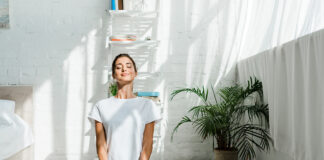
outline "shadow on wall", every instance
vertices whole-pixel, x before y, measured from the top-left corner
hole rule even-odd
[[[16,42],[11,42],[10,37],[7,41],[15,45],[19,41],[24,47],[12,47],[8,53],[18,53],[23,52],[16,61],[26,63],[34,62],[31,58],[44,59],[36,64],[38,68],[51,66],[50,70],[38,70],[37,72],[42,74],[34,81],[42,87],[33,89],[38,96],[42,94],[51,96],[51,98],[37,101],[37,115],[31,114],[39,119],[32,124],[48,124],[52,122],[51,126],[40,126],[34,127],[38,134],[37,149],[44,147],[44,153],[37,152],[35,156],[48,159],[67,159],[71,158],[90,159],[95,159],[96,153],[93,129],[87,132],[90,127],[86,117],[88,112],[95,102],[106,97],[108,85],[102,80],[107,78],[107,71],[103,66],[107,65],[108,51],[105,47],[106,34],[108,26],[106,8],[108,1],[96,1],[95,3],[86,1],[65,2],[61,1],[49,2],[44,1],[40,3],[29,3],[27,8],[22,12],[11,10],[17,15],[21,14],[20,24],[12,27],[11,31],[16,28],[21,29],[26,26],[24,37]],[[200,140],[195,134],[189,135],[193,131],[190,125],[186,128],[189,133],[185,133],[180,129],[173,143],[169,141],[171,131],[186,110],[186,106],[200,102],[194,99],[190,99],[186,96],[176,98],[172,103],[168,104],[168,96],[175,87],[192,87],[196,85],[201,85],[218,87],[223,79],[231,81],[233,73],[229,69],[237,59],[237,53],[249,50],[245,46],[252,47],[257,40],[252,39],[252,45],[238,42],[250,42],[247,37],[255,34],[255,30],[247,32],[246,37],[244,31],[251,26],[244,24],[248,10],[244,10],[246,6],[239,2],[233,8],[232,2],[224,1],[213,1],[163,0],[160,15],[164,20],[158,25],[159,31],[154,33],[162,41],[159,50],[156,55],[152,56],[147,53],[142,53],[137,58],[139,62],[139,67],[144,67],[147,62],[149,67],[154,67],[156,71],[161,72],[156,79],[138,79],[135,84],[144,91],[148,85],[150,90],[159,88],[165,102],[164,125],[168,127],[163,138],[163,143],[161,151],[165,159],[207,159],[212,153],[211,149],[201,153],[203,147],[209,148],[210,144],[201,144]],[[266,43],[278,38],[268,36],[272,30],[267,26],[264,32],[266,36],[260,37],[261,47],[273,45]],[[307,30],[314,20],[312,12],[307,12],[306,20],[300,32]],[[51,6],[49,11],[43,12],[47,15],[36,14],[29,10],[37,5],[42,9]],[[270,17],[272,23],[276,17],[277,5],[284,11],[286,2],[282,6],[275,0],[273,13]],[[38,23],[29,23],[31,18],[38,18],[48,26],[41,28],[37,27]],[[85,16],[84,11],[88,7],[96,7],[96,12],[90,12]],[[81,7],[75,9],[71,13],[71,6],[77,4]],[[313,2],[307,9],[319,8]],[[49,58],[54,65],[48,64],[45,58]],[[33,38],[36,42],[26,41],[27,38]],[[31,14],[26,18],[22,14]],[[47,153],[52,151],[51,155],[42,155]],[[284,15],[289,15],[287,9]],[[12,6],[18,5],[14,1]],[[39,54],[46,53],[46,57]],[[169,113],[167,108],[172,108]],[[279,22],[285,22],[283,18]],[[285,26],[284,23],[277,26]],[[282,37],[279,33],[276,37]],[[66,22],[76,22],[71,24]]]
[[[104,67],[108,62],[108,49],[104,47],[108,25],[108,17],[105,11],[107,4],[101,5],[108,2],[97,2],[102,8],[98,13],[100,18],[85,17],[88,23],[102,23],[100,27],[87,25],[80,30],[74,27],[85,26],[83,21],[67,27],[71,30],[63,31],[65,35],[52,35],[46,40],[48,55],[57,61],[59,66],[51,68],[51,74],[36,79],[51,91],[52,96],[50,109],[51,115],[43,119],[46,122],[52,123],[52,127],[46,126],[39,126],[38,131],[51,134],[46,136],[52,139],[36,145],[41,146],[51,144],[52,153],[45,158],[48,160],[55,159],[96,159],[96,154],[94,130],[88,130],[90,126],[86,117],[93,104],[99,100],[107,97],[107,84],[103,80],[108,73]],[[198,21],[196,15],[192,14],[196,7],[196,3],[189,3],[182,1],[171,2],[160,2],[170,6],[163,6],[171,11],[163,10],[161,16],[169,20],[168,26],[157,26],[162,33],[170,35],[161,41],[161,49],[154,55],[145,52],[137,56],[139,67],[143,67],[146,63],[156,71],[161,73],[156,79],[137,80],[136,85],[144,91],[148,85],[150,90],[154,90],[162,85],[163,100],[165,104],[165,125],[169,119],[168,128],[164,133],[163,144],[159,157],[167,159],[173,158],[184,159],[207,159],[214,153],[209,149],[204,152],[190,152],[185,156],[174,152],[195,151],[199,148],[211,146],[211,142],[203,145],[199,138],[193,134],[180,137],[175,136],[175,141],[170,143],[170,134],[177,121],[185,111],[185,104],[200,102],[192,98],[188,101],[180,98],[176,99],[168,106],[168,96],[174,87],[191,87],[196,84],[201,85],[212,84],[216,86],[227,70],[221,69],[221,64],[226,63],[230,64],[230,56],[219,55],[221,45],[220,38],[211,33],[219,34],[217,28],[215,29],[215,18],[218,13],[227,11],[228,6],[220,1],[214,4],[209,1],[199,2],[202,8],[208,6]],[[66,45],[67,50],[57,51],[57,48],[63,48],[59,45]],[[54,13],[60,13],[57,7],[52,9]],[[63,44],[57,42],[65,38],[67,42]],[[84,30],[88,33],[82,37],[77,35],[83,35]],[[168,112],[168,107],[172,108],[172,112]],[[187,128],[192,133],[191,126]],[[154,35],[159,35],[156,30]],[[56,56],[59,51],[60,57]],[[80,82],[84,88],[80,87]],[[175,106],[179,104],[184,106]]]
[[[169,101],[169,95],[174,88],[181,87],[193,87],[197,85],[209,87],[210,83],[214,87],[219,85],[226,70],[222,69],[220,64],[224,63],[228,64],[223,68],[230,67],[229,55],[228,57],[220,53],[221,44],[221,40],[217,35],[217,28],[215,27],[216,15],[221,12],[226,12],[229,6],[219,1],[215,3],[211,3],[211,1],[192,2],[184,1],[172,1],[164,8],[170,8],[170,13],[161,13],[164,15],[168,15],[169,23],[168,29],[163,34],[170,34],[165,45],[167,49],[160,56],[167,55],[164,61],[158,69],[162,71],[165,91],[165,102]],[[207,143],[202,143],[200,138],[194,132],[192,126],[185,126],[178,131],[173,142],[170,142],[171,131],[175,126],[177,121],[180,121],[181,116],[188,110],[190,105],[201,103],[196,99],[187,96],[179,96],[166,106],[169,112],[167,112],[168,127],[165,134],[164,147],[165,151],[164,159],[210,159],[213,157],[212,142],[211,138],[206,140]],[[205,7],[204,12],[195,12]]]
[[[194,8],[192,4],[189,4],[185,7],[181,7],[183,4],[176,2],[174,6],[169,6],[171,9],[170,13],[162,14],[164,15],[168,15],[171,21],[169,26],[163,28],[169,32],[175,32],[189,28],[193,28],[193,31],[189,30],[191,37],[187,35],[181,38],[172,35],[167,39],[162,39],[161,46],[159,47],[165,47],[164,50],[158,49],[158,53],[150,56],[150,52],[140,52],[146,49],[132,50],[131,54],[134,58],[139,68],[143,67],[147,62],[149,67],[156,68],[154,72],[159,72],[157,77],[140,79],[141,73],[135,82],[135,86],[140,90],[153,90],[161,86],[158,85],[164,84],[162,90],[158,90],[163,93],[163,100],[166,113],[164,114],[165,122],[167,122],[169,116],[168,113],[168,96],[171,90],[176,87],[189,86],[202,83],[207,84],[214,82],[219,74],[218,70],[214,69],[219,67],[218,64],[222,59],[221,55],[216,55],[220,58],[215,58],[216,46],[212,44],[218,40],[212,39],[208,45],[204,42],[215,36],[209,35],[205,28],[200,25],[194,26],[191,21],[191,17],[187,17],[189,11]],[[154,152],[152,156],[159,159],[176,158],[184,158],[193,157],[193,159],[204,159],[209,158],[214,153],[210,150],[205,151],[207,154],[203,153],[199,154],[195,153],[187,155],[174,154],[174,151],[182,151],[174,149],[186,144],[185,149],[195,151],[197,146],[206,146],[199,140],[192,142],[197,143],[192,145],[175,140],[172,144],[169,142],[170,138],[169,130],[163,134],[162,150],[158,153]],[[95,154],[95,142],[94,127],[86,134],[90,136],[89,154]],[[207,16],[201,23],[206,23],[207,28],[214,18],[212,13],[215,12],[211,7],[206,14]],[[101,96],[96,95],[91,98],[90,102],[94,103],[101,99]],[[99,57],[94,69],[102,67],[101,59]],[[173,114],[178,112],[170,113],[171,118],[180,118],[180,114]],[[183,111],[184,108],[177,107],[173,105],[175,111]],[[191,136],[184,138],[188,140],[193,138],[198,139],[195,135],[189,135]],[[119,52],[129,52],[129,50],[120,49]],[[197,100],[191,100],[192,103],[197,103]],[[165,57],[164,61],[161,61],[161,57]],[[155,30],[153,30],[153,34],[157,34]],[[93,86],[99,86],[96,82]],[[177,17],[172,17],[172,15],[177,15]],[[203,5],[209,5],[208,2]],[[158,26],[160,31],[162,27]],[[173,127],[172,121],[170,127]],[[167,53],[163,51],[167,49]],[[102,86],[97,87],[102,89]],[[178,102],[183,100],[178,99]],[[217,7],[219,4],[215,4]],[[102,75],[102,73],[97,74]]]
[[[107,84],[101,81],[105,79],[108,72],[105,67],[107,64],[108,54],[108,49],[104,47],[106,42],[108,23],[108,16],[103,7],[101,14],[102,18],[94,20],[95,23],[99,22],[103,26],[96,28],[87,28],[88,33],[82,37],[76,36],[72,32],[66,47],[77,46],[68,51],[62,51],[58,60],[60,65],[51,69],[51,75],[45,76],[38,80],[48,87],[51,91],[52,95],[51,106],[51,116],[43,121],[52,121],[52,127],[43,127],[46,131],[50,130],[52,139],[37,145],[41,146],[51,142],[51,147],[54,151],[45,158],[47,160],[77,158],[88,160],[89,159],[96,159],[95,137],[93,128],[89,130],[87,115],[89,111],[89,103],[93,106],[98,100],[106,98],[108,88]],[[147,53],[143,53],[144,56],[139,57],[139,67],[148,62],[151,57]],[[52,45],[49,50],[59,48],[61,44],[54,43],[58,37],[47,41]],[[144,83],[140,83],[138,87],[144,89]],[[83,88],[79,86],[80,79],[82,83]],[[84,24],[73,24],[76,26],[81,26]],[[80,102],[72,101],[79,98]],[[51,54],[58,54],[56,53],[48,53]],[[106,4],[101,6],[108,6]],[[81,134],[77,132],[82,131]],[[82,125],[80,126],[80,120]],[[87,141],[89,139],[89,145]],[[94,65],[90,67],[93,63]],[[149,87],[154,88],[154,86]]]
[[[107,50],[105,46],[107,22],[107,14],[105,10],[108,2],[99,1],[95,4],[102,7],[96,14],[84,17],[84,20],[93,25],[84,25],[84,21],[79,21],[79,24],[73,24],[74,27],[67,27],[72,29],[76,26],[75,30],[69,30],[68,40],[66,47],[76,46],[69,51],[65,50],[61,51],[59,59],[60,66],[51,70],[52,74],[41,80],[45,82],[50,79],[49,87],[52,93],[51,112],[51,118],[49,117],[52,124],[51,128],[46,128],[53,132],[51,134],[52,139],[39,145],[49,145],[45,143],[51,143],[53,152],[46,157],[45,160],[68,159],[95,159],[96,151],[94,141],[90,141],[89,145],[85,138],[88,124],[86,117],[89,109],[89,103],[94,103],[98,100],[106,97],[107,87],[102,81],[105,71],[104,65],[107,59]],[[63,34],[49,41],[53,50],[57,48],[62,48],[60,43],[54,43],[56,38],[65,38]],[[88,34],[82,34],[84,30],[88,30]],[[88,67],[93,63],[95,64],[92,68]],[[82,29],[78,29],[79,26],[83,26]],[[95,15],[96,19],[91,18]],[[54,10],[59,8],[52,8]],[[81,13],[82,8],[79,9]],[[78,14],[77,12],[71,14]]]

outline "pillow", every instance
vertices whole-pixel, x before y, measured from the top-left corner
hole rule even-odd
[[[2,114],[0,111],[0,128],[3,128],[13,125],[14,121],[13,120],[14,117],[13,116],[15,115],[11,114],[10,114],[2,112]]]
[[[7,100],[0,99],[0,114],[1,112],[14,113],[15,105],[15,101]]]

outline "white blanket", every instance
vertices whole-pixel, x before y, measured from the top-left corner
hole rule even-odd
[[[31,130],[29,126],[18,116],[14,114],[15,103],[14,101],[6,100],[0,100],[0,159],[4,159],[8,158],[16,153],[29,146],[34,142]]]

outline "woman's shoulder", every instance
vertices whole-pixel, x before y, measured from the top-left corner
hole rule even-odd
[[[144,103],[148,103],[152,101],[150,98],[142,97],[137,97],[139,101],[140,101]]]
[[[139,97],[139,98],[141,102],[142,103],[146,105],[144,106],[149,106],[154,105],[155,102],[151,99],[146,97]]]
[[[107,104],[111,103],[112,99],[112,97],[108,97],[110,98],[106,98],[98,100],[96,103],[97,106],[107,105]]]
[[[117,105],[125,102],[141,104],[148,104],[152,102],[152,100],[148,98],[140,97],[138,97],[130,99],[117,99],[112,96],[112,97],[102,99],[97,101],[96,105],[99,107],[114,105]]]

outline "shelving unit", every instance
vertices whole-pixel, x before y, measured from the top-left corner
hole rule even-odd
[[[158,11],[152,11],[147,12],[137,11],[113,10],[109,11],[110,19],[110,33],[107,39],[107,45],[106,45],[109,49],[110,53],[108,56],[108,64],[112,63],[114,57],[120,53],[127,53],[133,57],[139,68],[142,64],[147,63],[152,61],[150,59],[156,51],[159,43],[154,34],[154,30],[156,30],[156,24],[158,16]],[[137,38],[133,41],[111,41],[110,37],[115,35],[132,35]],[[150,78],[150,75],[154,75],[154,71],[150,70],[144,71],[138,71],[138,76],[136,79]],[[109,74],[108,81],[112,81],[111,70],[111,66],[103,66],[110,71]],[[139,88],[134,86],[134,92],[143,91],[143,88]]]
[[[108,11],[110,17],[110,32],[107,38],[107,42],[106,47],[109,47],[108,62],[109,65],[103,67],[108,70],[108,81],[111,82],[112,78],[111,65],[114,57],[121,53],[127,53],[132,56],[137,65],[138,68],[142,67],[145,65],[150,64],[152,56],[156,53],[160,42],[156,38],[156,33],[158,15],[158,11],[153,11],[145,12],[141,11],[112,10]],[[142,71],[138,69],[138,75],[135,80],[134,85],[134,92],[143,91],[148,91],[148,82],[154,81],[154,78],[160,78],[161,74],[147,67],[147,70]],[[162,122],[155,125],[154,139],[154,148],[159,151],[163,147],[162,142],[162,137],[161,135],[163,128]],[[114,35],[135,35],[137,39],[134,41],[111,41],[110,37]],[[155,105],[160,108],[162,116],[164,111],[163,103],[159,100]],[[160,155],[156,155],[152,154],[155,159],[161,159]],[[110,94],[108,91],[108,97]]]
[[[117,17],[138,17],[142,16],[140,17],[149,16],[157,16],[158,12],[156,11],[150,11],[146,12],[140,11],[134,11],[118,10],[109,10],[109,14],[112,16]]]
[[[113,45],[114,44],[120,44],[118,45],[129,44],[133,45],[136,44],[149,45],[153,45],[159,43],[159,41],[153,40],[136,40],[134,41],[109,41],[109,43]]]

